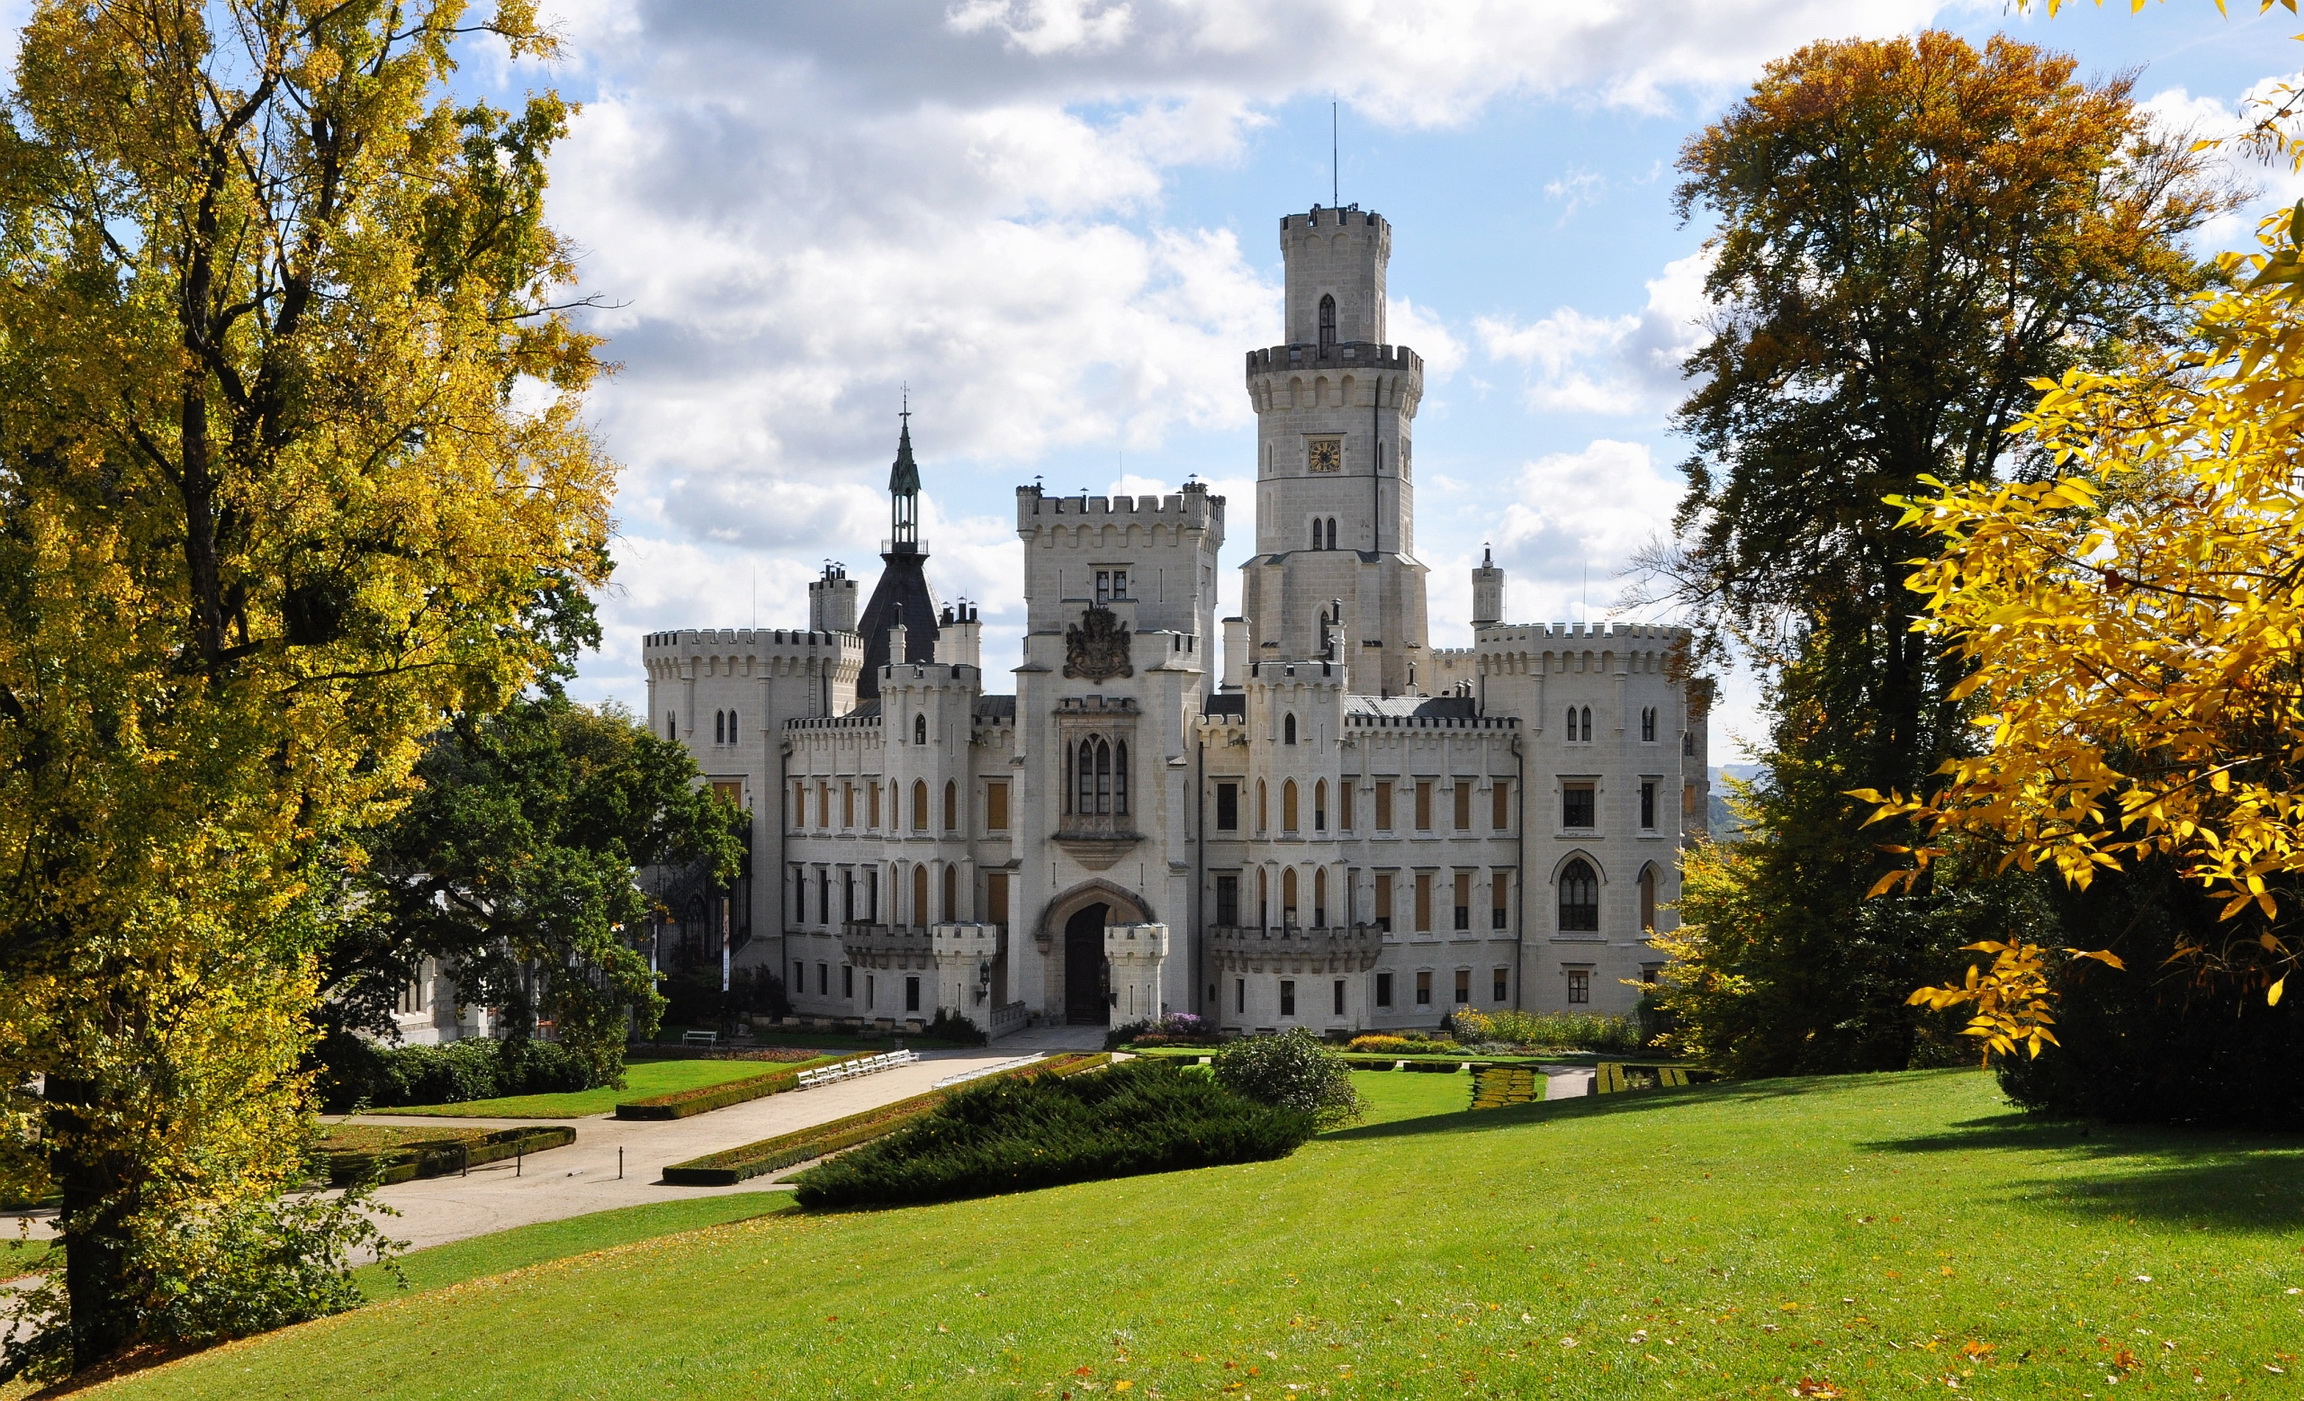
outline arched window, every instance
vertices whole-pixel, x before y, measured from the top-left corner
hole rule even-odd
[[[1325,927],[1327,923],[1326,911],[1327,883],[1325,867],[1315,868],[1313,887],[1313,923],[1315,927]]]
[[[1324,295],[1319,305],[1318,343],[1322,353],[1333,347],[1337,340],[1336,304],[1333,295]]]
[[[715,721],[714,740],[716,744],[725,742],[725,717],[724,712],[715,710]]]
[[[1293,925],[1297,923],[1298,902],[1298,876],[1295,867],[1284,868],[1282,879],[1282,921],[1284,925]]]
[[[1572,705],[1567,708],[1566,715],[1566,739],[1570,742],[1577,742],[1580,738],[1577,707]]]
[[[1323,548],[1323,526],[1321,521],[1316,518],[1311,523],[1311,539],[1310,548],[1316,551]]]
[[[1592,867],[1583,858],[1575,858],[1565,866],[1558,877],[1558,928],[1564,932],[1596,932],[1599,928],[1598,882]]]
[[[1298,733],[1296,717],[1291,712],[1284,717],[1283,742],[1289,745],[1296,745]]]
[[[1641,723],[1641,738],[1643,742],[1654,742],[1656,738],[1657,722],[1657,712],[1655,707],[1647,707],[1642,710]]]
[[[957,897],[957,867],[948,865],[943,869],[941,919],[948,924],[956,919]]]
[[[929,826],[929,800],[927,787],[924,781],[916,780],[913,786],[912,805],[912,828],[916,831],[927,831]]]
[[[927,730],[925,714],[915,714],[913,730],[913,743],[917,745],[925,745],[927,741]]]
[[[1282,793],[1282,831],[1294,833],[1298,828],[1298,787],[1292,779],[1284,782]]]
[[[677,730],[677,713],[667,713],[667,739],[676,741],[678,737]]]
[[[1269,825],[1268,802],[1268,790],[1264,780],[1259,779],[1256,788],[1256,822],[1259,833],[1267,830]]]
[[[1326,532],[1326,549],[1333,550],[1338,548],[1337,526],[1335,518],[1330,517],[1327,521]]]
[[[1267,868],[1259,867],[1257,871],[1257,915],[1259,927],[1269,926],[1269,873]]]
[[[1587,742],[1593,741],[1593,720],[1590,706],[1581,707],[1582,739]]]
[[[943,828],[947,831],[955,831],[958,827],[958,811],[956,782],[948,780],[944,788],[943,801]]]
[[[727,714],[727,743],[734,744],[738,739],[738,722],[736,710],[730,710]]]
[[[1317,782],[1314,790],[1313,829],[1316,833],[1326,831],[1327,787],[1324,779]]]
[[[1640,926],[1644,935],[1651,935],[1655,932],[1656,918],[1658,875],[1657,868],[1652,864],[1642,868],[1639,879]]]
[[[929,921],[929,893],[928,868],[924,862],[913,867],[912,922],[915,926],[925,926]]]

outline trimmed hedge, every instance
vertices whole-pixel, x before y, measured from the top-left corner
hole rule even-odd
[[[499,1130],[465,1140],[422,1144],[371,1152],[330,1153],[325,1155],[329,1184],[336,1187],[349,1186],[374,1174],[385,1185],[438,1176],[522,1154],[531,1154],[574,1143],[576,1130],[563,1124]]]
[[[677,1120],[798,1088],[800,1068],[769,1072],[712,1086],[667,1093],[616,1104],[612,1117],[625,1120]],[[814,1069],[865,1058],[861,1052],[803,1068]]]
[[[1270,1107],[1225,1089],[1209,1076],[1176,1074],[1172,1068],[1130,1061],[1091,1077],[1028,1076],[959,1089],[943,1104],[881,1140],[808,1170],[797,1179],[797,1200],[803,1208],[852,1207],[952,1200],[1078,1182],[1285,1157],[1314,1133],[1314,1116],[1307,1111]]]
[[[1529,1066],[1494,1066],[1477,1069],[1474,1073],[1474,1085],[1470,1109],[1477,1110],[1501,1107],[1508,1105],[1539,1102],[1546,1098],[1547,1078],[1541,1071]]]
[[[661,1175],[668,1185],[729,1186],[882,1137],[931,1111],[963,1087],[922,1094],[884,1106],[666,1167]],[[1095,1053],[1079,1053],[1056,1057],[989,1078],[1047,1077],[1060,1078],[1104,1066],[1111,1057]]]
[[[382,1046],[358,1036],[338,1032],[325,1039],[317,1050],[322,1072],[318,1080],[325,1112],[347,1112],[362,1104],[372,1109],[409,1105],[447,1104],[517,1095],[578,1091],[595,1086],[592,1071],[581,1058],[558,1044],[530,1040],[516,1045],[478,1037],[439,1045]]]

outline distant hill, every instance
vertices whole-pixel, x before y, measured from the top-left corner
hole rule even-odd
[[[1749,782],[1765,774],[1766,766],[1759,764],[1733,764],[1714,767],[1711,772],[1711,792],[1709,796],[1709,820],[1711,835],[1722,840],[1737,840],[1741,834],[1741,828],[1727,807],[1727,785],[1724,780],[1730,778]]]

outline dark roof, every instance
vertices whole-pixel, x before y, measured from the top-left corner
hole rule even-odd
[[[1245,717],[1245,694],[1241,692],[1215,693],[1204,697],[1203,715]]]
[[[1012,695],[978,695],[974,705],[975,718],[1012,723],[1015,719],[1017,697]]]
[[[876,698],[860,703],[842,718],[860,720],[878,718],[881,712],[881,702]]]
[[[921,484],[910,438],[907,414],[901,429],[898,451],[891,470],[889,490],[892,495],[915,495],[921,490]]]
[[[883,554],[884,568],[868,601],[857,629],[865,642],[863,669],[856,686],[859,700],[878,697],[878,671],[891,662],[889,630],[900,618],[906,630],[905,662],[924,663],[934,662],[939,606],[924,571],[927,554],[911,550]]]
[[[1406,696],[1400,697],[1374,697],[1363,695],[1348,695],[1345,699],[1346,714],[1369,714],[1393,717],[1457,718],[1470,719],[1479,716],[1475,698],[1455,696],[1431,697]]]

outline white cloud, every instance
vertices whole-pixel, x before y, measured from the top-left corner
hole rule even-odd
[[[1647,301],[1640,311],[1617,317],[1595,317],[1568,307],[1525,326],[1507,317],[1477,318],[1473,330],[1489,359],[1522,363],[1531,374],[1526,394],[1530,407],[1547,411],[1621,415],[1652,414],[1669,407],[1687,391],[1680,366],[1700,343],[1711,304],[1702,291],[1710,254],[1701,251],[1667,264],[1660,276],[1647,282]]]
[[[2287,91],[2304,85],[2304,72],[2258,80],[2234,102],[2208,95],[2195,95],[2181,87],[2163,90],[2138,104],[2165,133],[2222,142],[2210,159],[2233,181],[2256,196],[2243,208],[2210,221],[2194,234],[2194,244],[2204,252],[2256,250],[2255,232],[2261,218],[2304,197],[2304,176],[2283,162],[2261,163],[2236,139],[2248,131],[2267,109],[2286,101]]]

